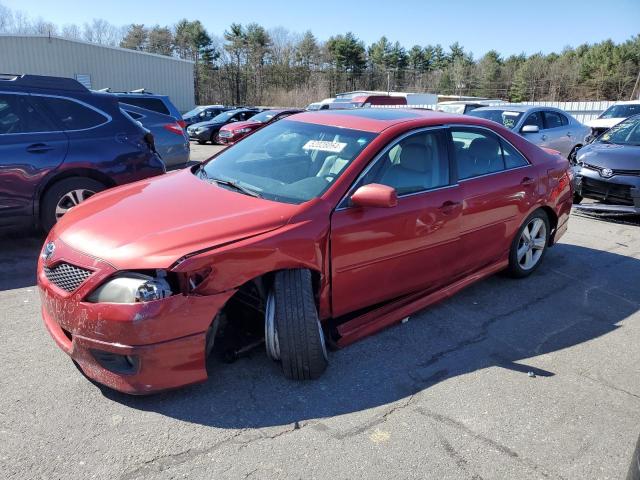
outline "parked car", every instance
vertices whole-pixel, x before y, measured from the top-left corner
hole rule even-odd
[[[590,129],[576,120],[574,117],[560,109],[549,107],[511,105],[476,108],[467,114],[469,115],[494,121],[514,131],[519,133],[531,142],[539,146],[553,149],[558,151],[572,162],[575,162],[577,152],[586,142]]]
[[[248,120],[241,122],[236,122],[227,124],[220,128],[217,141],[222,144],[232,144],[243,138],[247,135],[269,124],[282,119],[293,114],[302,112],[302,109],[275,109],[261,112],[252,117]]]
[[[124,103],[121,103],[121,108],[135,120],[139,122],[152,133],[156,150],[167,167],[176,167],[185,165],[189,161],[190,149],[190,145],[189,138],[185,131],[174,117]]]
[[[586,124],[591,130],[591,139],[594,139],[612,127],[628,117],[635,115],[640,114],[640,100],[635,100],[633,101],[628,101],[618,102],[608,108],[595,119],[586,122]]]
[[[182,118],[185,123],[186,128],[187,127],[193,124],[210,120],[223,112],[234,109],[235,108],[222,105],[205,105],[203,106],[198,106],[186,113],[182,115]]]
[[[215,117],[208,121],[193,124],[187,127],[187,132],[190,139],[195,140],[200,144],[205,144],[208,140],[213,144],[217,143],[218,133],[221,127],[229,123],[241,122],[247,120],[257,114],[260,110],[251,108],[239,108],[221,113]]]
[[[390,325],[480,279],[505,269],[515,277],[526,277],[538,268],[547,250],[566,231],[573,195],[568,161],[557,153],[548,153],[498,124],[473,117],[409,110],[359,109],[332,113],[306,112],[268,125],[199,166],[105,192],[68,213],[46,238],[37,272],[45,325],[61,349],[71,356],[88,377],[111,388],[130,393],[147,393],[206,380],[205,356],[237,329],[265,337],[267,354],[281,364],[285,376],[295,379],[312,379],[322,374],[328,364],[326,341],[338,348]],[[62,275],[65,270],[76,273],[71,280]]]
[[[479,108],[488,106],[487,102],[479,101],[446,101],[444,102],[439,102],[436,107],[436,110],[448,113],[467,114],[473,110]]]
[[[575,203],[580,203],[583,197],[598,200],[602,203],[591,203],[579,206],[582,210],[605,211],[640,214],[640,114],[622,121],[598,137],[590,144],[579,150],[575,169]]]
[[[1,75],[0,80],[0,225],[35,224],[47,230],[72,207],[95,193],[110,187],[165,173],[165,166],[154,149],[152,135],[121,111],[116,96],[109,94],[91,92],[74,79],[29,75]]]
[[[182,128],[187,128],[179,111],[171,101],[169,97],[165,95],[158,95],[141,89],[127,92],[112,92],[118,97],[121,102],[136,106],[162,114],[171,116],[176,119]]]

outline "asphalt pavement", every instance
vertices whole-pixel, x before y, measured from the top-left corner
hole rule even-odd
[[[0,236],[0,463],[4,479],[175,479],[179,478],[328,479],[390,478],[399,479],[619,479],[625,476],[640,427],[640,222],[613,222],[573,215],[567,235],[548,254],[538,272],[525,280],[514,280],[498,275],[472,286],[451,299],[410,317],[408,321],[332,354],[326,375],[314,382],[298,383],[286,380],[261,349],[232,364],[210,363],[211,377],[206,383],[149,397],[132,397],[102,389],[88,381],[55,345],[42,324],[34,273],[42,236],[14,232]]]

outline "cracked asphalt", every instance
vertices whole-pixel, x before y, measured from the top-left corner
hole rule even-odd
[[[86,380],[51,340],[42,325],[34,279],[35,262],[43,237],[13,232],[0,237],[0,461],[3,479],[173,479],[184,478],[325,479],[385,478],[404,479],[619,479],[625,476],[640,425],[640,222],[612,222],[572,215],[569,233],[549,253],[540,269],[530,279],[513,280],[498,275],[470,287],[453,298],[410,317],[408,321],[330,355],[330,368],[318,382],[297,383],[286,380],[261,350],[232,364],[210,363],[211,378],[204,384],[149,397],[130,397],[103,390]]]

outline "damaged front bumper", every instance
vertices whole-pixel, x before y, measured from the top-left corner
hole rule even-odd
[[[587,168],[576,167],[575,172],[575,194],[581,197],[595,200],[599,203],[575,204],[574,208],[584,211],[625,214],[640,214],[640,176],[630,175],[620,175],[613,171],[611,176],[603,177],[600,172]]]
[[[159,300],[131,304],[91,303],[83,300],[93,289],[116,272],[113,266],[66,248],[56,248],[56,258],[46,264],[52,266],[64,262],[93,270],[93,274],[73,292],[64,291],[46,278],[41,259],[38,268],[38,283],[41,299],[44,324],[58,346],[73,359],[87,377],[114,390],[131,394],[146,394],[200,382],[207,379],[205,350],[207,332],[217,314],[234,292],[225,292],[213,295],[188,295],[178,294]],[[64,251],[63,256],[57,255],[58,250]]]

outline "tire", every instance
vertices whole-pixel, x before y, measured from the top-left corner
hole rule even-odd
[[[579,204],[582,202],[583,198],[582,196],[576,193],[574,193],[573,196],[573,204]]]
[[[314,296],[310,270],[296,269],[283,271],[276,273],[272,290],[268,301],[271,305],[267,309],[267,319],[265,323],[266,341],[269,345],[269,335],[267,331],[269,327],[269,311],[273,314],[272,322],[275,327],[275,335],[276,352],[267,348],[269,355],[275,359],[279,358],[284,375],[289,379],[298,380],[307,380],[319,378],[325,370],[328,364],[327,354],[323,331],[319,321]]]
[[[197,140],[197,143],[201,145],[202,145],[206,144],[206,140]]]
[[[212,145],[216,145],[219,143],[216,141],[217,135],[217,133],[212,133],[210,139]]]
[[[74,177],[61,180],[52,185],[46,192],[41,200],[40,207],[40,222],[43,229],[47,232],[52,228],[60,217],[64,214],[63,210],[70,208],[82,202],[92,195],[106,189],[105,185],[90,178]]]
[[[540,265],[545,255],[548,248],[550,229],[549,220],[547,214],[542,210],[535,210],[523,223],[512,242],[509,254],[509,265],[507,271],[509,275],[515,278],[523,278],[533,273]],[[531,235],[535,230],[535,236],[531,240]],[[529,240],[526,238],[525,229],[528,233]]]

